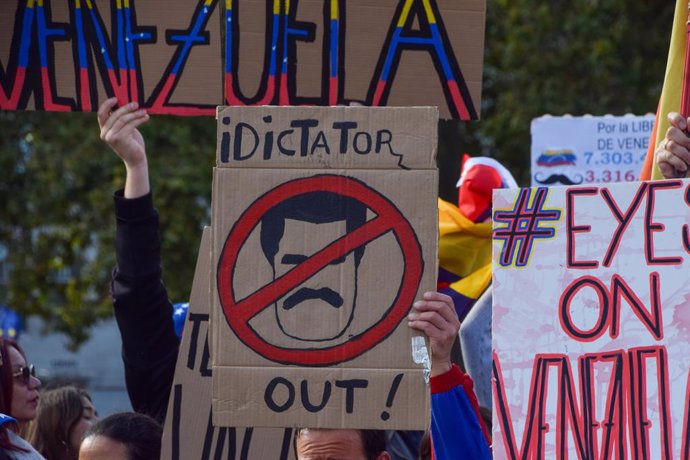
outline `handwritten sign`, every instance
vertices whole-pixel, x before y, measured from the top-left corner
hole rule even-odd
[[[404,321],[413,302],[435,285],[437,222],[435,153],[437,110],[430,108],[291,108],[269,107],[247,109],[223,108],[218,111],[218,162],[214,173],[213,214],[214,307],[212,316],[213,408],[215,426],[300,426],[342,428],[421,429],[428,423],[429,403],[422,364],[412,360],[419,343]]]
[[[561,117],[545,116],[533,120],[531,127],[532,144],[531,149],[532,186],[601,184],[615,182],[628,182],[637,180],[639,171],[645,158],[654,121],[654,115],[637,116],[627,115],[623,116],[585,116],[579,117],[565,116]]]
[[[230,459],[267,458],[282,460],[292,460],[294,456],[292,446],[293,428],[240,428],[215,426],[212,422],[211,407],[211,380],[212,371],[210,363],[209,340],[210,294],[209,290],[211,229],[207,227],[202,236],[188,312],[165,422],[162,444],[162,458],[174,460],[197,458],[204,460],[222,458]]]
[[[686,458],[689,447],[688,419],[690,404],[690,330],[688,269],[690,249],[690,181],[672,181],[495,191],[494,200],[494,301],[493,309],[494,447],[495,458]]]
[[[485,0],[328,0],[320,1],[176,0],[84,0],[7,0],[0,18],[0,110],[94,111],[106,97],[117,96],[121,101],[136,100],[151,113],[183,115],[213,115],[217,105],[347,105],[352,101],[371,106],[439,105],[445,118],[477,119],[479,115],[483,54]]]

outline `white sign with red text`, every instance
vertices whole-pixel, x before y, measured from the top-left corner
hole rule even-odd
[[[666,458],[687,458],[690,435],[688,423],[690,400],[690,282],[690,180],[668,181],[494,191],[493,284],[494,413],[493,436],[495,458]]]

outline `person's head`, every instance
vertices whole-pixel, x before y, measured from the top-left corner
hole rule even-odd
[[[36,378],[33,365],[29,365],[22,349],[14,340],[0,338],[0,412],[16,419],[20,427],[22,427],[36,417],[39,398],[38,390],[41,384],[40,380]]]
[[[159,423],[149,416],[133,412],[115,413],[99,421],[88,429],[84,435],[79,452],[79,460],[99,460],[103,459],[116,460],[159,460],[161,453],[161,446],[162,428]]]
[[[367,207],[356,199],[329,192],[310,192],[287,199],[268,211],[261,220],[260,240],[263,252],[273,270],[274,278],[281,276],[333,241],[355,230],[366,222]],[[322,341],[337,338],[343,334],[352,320],[356,301],[357,281],[357,268],[364,253],[364,245],[343,256],[333,260],[321,270],[277,301],[275,308],[277,320],[281,331],[290,337],[308,341]],[[311,328],[303,327],[316,315],[323,327]],[[354,287],[351,292],[341,292],[343,282]]]
[[[300,428],[295,435],[295,453],[298,460],[318,460],[328,458],[336,458],[344,460],[390,460],[390,455],[385,451],[386,445],[385,430],[332,429],[322,429]]]
[[[66,386],[42,392],[36,418],[29,425],[27,439],[41,454],[50,459],[64,460],[77,460],[81,439],[86,430],[98,420],[90,396],[85,390],[70,386]]]

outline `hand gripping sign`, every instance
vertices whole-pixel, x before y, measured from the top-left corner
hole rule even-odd
[[[437,181],[434,160],[436,113],[435,109],[298,108],[244,108],[219,111],[218,166],[214,172],[213,231],[214,300],[211,341],[214,388],[214,425],[219,426],[291,426],[410,429],[423,428],[428,415],[428,392],[423,379],[423,367],[412,359],[413,335],[404,321],[414,301],[435,284],[437,222],[436,199]]]

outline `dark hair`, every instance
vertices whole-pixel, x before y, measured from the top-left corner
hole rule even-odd
[[[418,460],[429,460],[432,458],[430,430],[426,430],[423,435],[420,441],[418,453]]]
[[[15,416],[11,412],[14,379],[9,349],[11,347],[15,348],[20,354],[26,358],[23,350],[14,340],[0,338],[0,413],[11,416]],[[11,443],[7,430],[7,425],[3,425],[0,429],[0,450],[25,451],[25,450]]]
[[[484,406],[480,406],[479,411],[481,422],[485,425],[487,434],[491,439],[492,431],[492,409]]]
[[[11,339],[4,339],[0,338],[0,385],[1,389],[0,394],[0,413],[12,416],[11,411],[11,403],[13,394],[13,376],[12,365],[10,357],[9,347],[11,346],[23,353],[15,341]]]
[[[261,220],[261,228],[260,233],[262,249],[269,263],[273,266],[275,256],[278,251],[279,242],[283,236],[285,219],[293,219],[318,224],[342,221],[346,221],[346,231],[349,233],[362,225],[366,222],[367,206],[355,199],[331,192],[317,191],[294,196],[280,203],[268,211]],[[358,266],[364,251],[365,246],[361,246],[354,250],[355,258],[355,265]]]
[[[124,412],[111,415],[94,424],[85,433],[83,439],[100,436],[109,438],[124,445],[128,453],[129,460],[160,460],[161,448],[162,427],[156,420],[149,416],[133,412]]]
[[[386,434],[385,430],[374,430],[356,429],[355,431],[359,432],[363,447],[367,460],[376,460],[386,449]],[[295,435],[293,439],[293,449],[296,455],[297,454],[296,445],[297,438],[305,431],[329,430],[328,429],[310,428],[299,428],[295,430]]]
[[[358,430],[362,439],[365,452],[369,460],[375,460],[386,448],[386,438],[384,430]]]
[[[52,460],[78,460],[78,445],[75,451],[70,444],[70,436],[74,427],[82,419],[84,407],[82,397],[86,398],[91,402],[91,398],[85,390],[72,386],[67,386],[46,391],[41,394],[36,418],[29,425],[26,438],[43,456]]]

